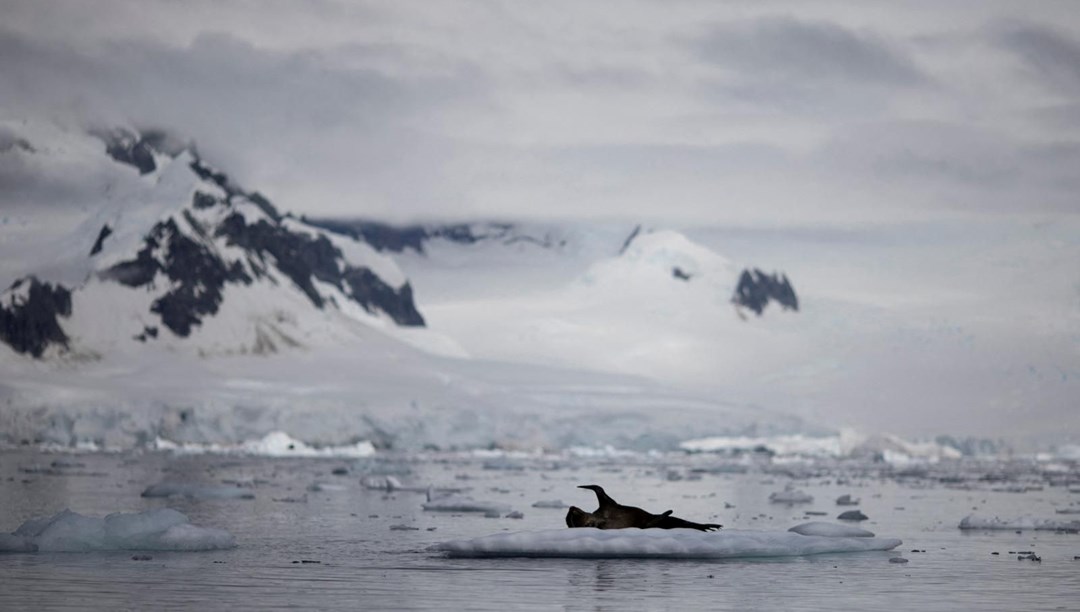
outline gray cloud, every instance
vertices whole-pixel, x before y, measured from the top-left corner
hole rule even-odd
[[[996,42],[1016,54],[1029,70],[1051,87],[1073,94],[1080,92],[1080,40],[1056,29],[1031,23],[1010,22],[997,27],[994,36]]]
[[[895,45],[878,35],[867,32],[857,32],[833,23],[800,21],[792,18],[765,18],[746,23],[717,25],[695,42],[695,47],[703,58],[718,65],[735,70],[746,76],[763,79],[792,79],[799,82],[814,81],[830,83],[879,84],[894,86],[907,86],[927,80],[910,58]]]
[[[423,189],[428,168],[437,166],[445,148],[442,136],[425,131],[425,121],[467,100],[474,105],[485,90],[480,75],[466,66],[450,76],[402,79],[364,68],[341,69],[323,53],[267,51],[222,33],[202,33],[187,47],[180,48],[143,41],[122,40],[83,47],[38,42],[25,35],[0,30],[0,81],[16,85],[0,89],[0,106],[11,112],[69,117],[88,126],[123,124],[171,129],[197,142],[202,154],[241,178],[264,189],[283,168],[311,183],[338,182],[344,174],[359,187],[356,200],[387,200],[411,190],[413,199],[436,197]]]
[[[1069,143],[1079,141],[1077,43],[1073,32],[1036,25],[1055,19],[1055,5],[1034,5],[1029,22],[1004,22],[1011,12],[978,3],[922,15],[857,3],[841,11],[782,0],[738,4],[588,2],[524,7],[450,0],[417,12],[397,3],[281,2],[64,2],[54,3],[14,2],[0,33],[0,110],[8,116],[65,117],[85,125],[130,125],[170,129],[198,143],[201,154],[288,209],[316,214],[361,214],[402,219],[418,217],[671,214],[706,220],[838,219],[957,206],[964,210],[1037,209],[1060,211],[1075,159]],[[1022,87],[1002,87],[1016,68],[1000,61],[1003,52],[1020,59],[1030,72],[1054,87],[1055,99],[1028,99]],[[985,32],[993,31],[991,56],[987,52]],[[716,206],[721,197],[739,204]]]

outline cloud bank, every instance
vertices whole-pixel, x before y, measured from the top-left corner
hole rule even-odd
[[[81,126],[124,125],[165,128],[196,140],[202,154],[294,211],[320,215],[362,215],[394,219],[479,217],[658,217],[696,222],[762,224],[878,223],[941,214],[1074,213],[1080,138],[1080,33],[1062,3],[966,2],[868,6],[863,3],[711,2],[569,2],[510,4],[492,1],[402,2],[172,2],[7,1],[0,37],[0,113],[7,119],[39,115]],[[6,182],[17,169],[0,167]]]

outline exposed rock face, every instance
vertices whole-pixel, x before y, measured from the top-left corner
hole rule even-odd
[[[90,252],[91,256],[98,254],[102,249],[105,239],[112,234],[112,230],[108,224],[103,225],[93,246]]]
[[[58,317],[70,317],[72,310],[71,292],[63,286],[40,282],[36,277],[31,276],[16,281],[6,294],[7,299],[0,303],[0,338],[18,352],[40,358],[50,344],[67,346],[68,338],[59,324]]]
[[[798,300],[794,290],[786,275],[776,273],[769,275],[756,268],[752,270],[746,268],[741,274],[732,300],[735,304],[748,308],[760,316],[770,301],[774,301],[786,310],[798,311]]]
[[[384,311],[397,323],[404,326],[424,326],[424,320],[416,307],[413,299],[411,286],[407,283],[397,290],[391,287],[384,282],[368,268],[350,268],[345,269],[343,280],[351,297],[369,311],[376,309]]]
[[[138,169],[140,174],[144,175],[152,172],[157,169],[151,145],[147,140],[133,133],[123,129],[117,129],[107,132],[100,132],[96,134],[106,143],[106,152],[116,161],[133,166]]]
[[[378,250],[399,253],[409,249],[421,254],[425,253],[424,244],[429,240],[440,238],[463,244],[472,244],[485,240],[502,240],[508,243],[527,241],[543,244],[542,240],[512,233],[514,225],[505,223],[429,225],[407,225],[399,226],[366,220],[311,219],[304,218],[305,222],[317,227],[365,241]]]

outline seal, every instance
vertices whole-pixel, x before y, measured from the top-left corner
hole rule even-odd
[[[567,526],[571,528],[582,527],[592,527],[600,529],[647,528],[657,528],[664,529],[685,528],[709,531],[720,529],[723,525],[696,523],[672,516],[672,509],[659,514],[653,514],[640,508],[620,504],[607,495],[603,488],[597,485],[582,485],[578,487],[594,491],[598,499],[599,506],[596,511],[589,513],[575,506],[571,506],[566,516]]]

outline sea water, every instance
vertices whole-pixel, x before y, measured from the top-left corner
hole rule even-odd
[[[1009,477],[1032,485],[1026,493],[1000,490],[1002,467],[990,463],[967,468],[962,477],[943,479],[915,471],[913,476],[871,465],[717,467],[709,457],[683,455],[598,457],[489,457],[473,455],[378,455],[369,459],[270,458],[158,453],[66,454],[23,450],[0,452],[0,532],[11,532],[25,520],[69,509],[94,516],[167,507],[183,512],[194,524],[231,531],[239,545],[232,550],[201,552],[16,553],[0,555],[0,609],[386,609],[555,610],[572,609],[671,610],[1054,610],[1080,607],[1080,534],[1049,531],[960,531],[957,523],[968,514],[1068,519],[1080,516],[1056,511],[1080,509],[1080,493],[1071,492],[1067,476],[1050,484],[1037,465]],[[895,551],[716,561],[625,559],[450,559],[428,548],[440,542],[506,532],[560,528],[566,508],[533,508],[534,502],[556,500],[592,511],[596,498],[578,484],[600,484],[619,502],[702,522],[718,522],[730,529],[784,530],[809,520],[834,521],[847,507],[834,504],[842,493],[862,500],[857,507],[870,518],[857,526],[904,542]],[[508,505],[523,518],[422,510],[426,485],[463,490],[470,498]],[[164,482],[245,488],[254,498],[142,497],[147,487]],[[814,496],[813,503],[770,504],[769,496],[789,484]],[[373,474],[389,476],[417,490],[380,490],[363,487],[360,480]],[[1042,561],[1019,560],[1017,552],[1033,551]]]

